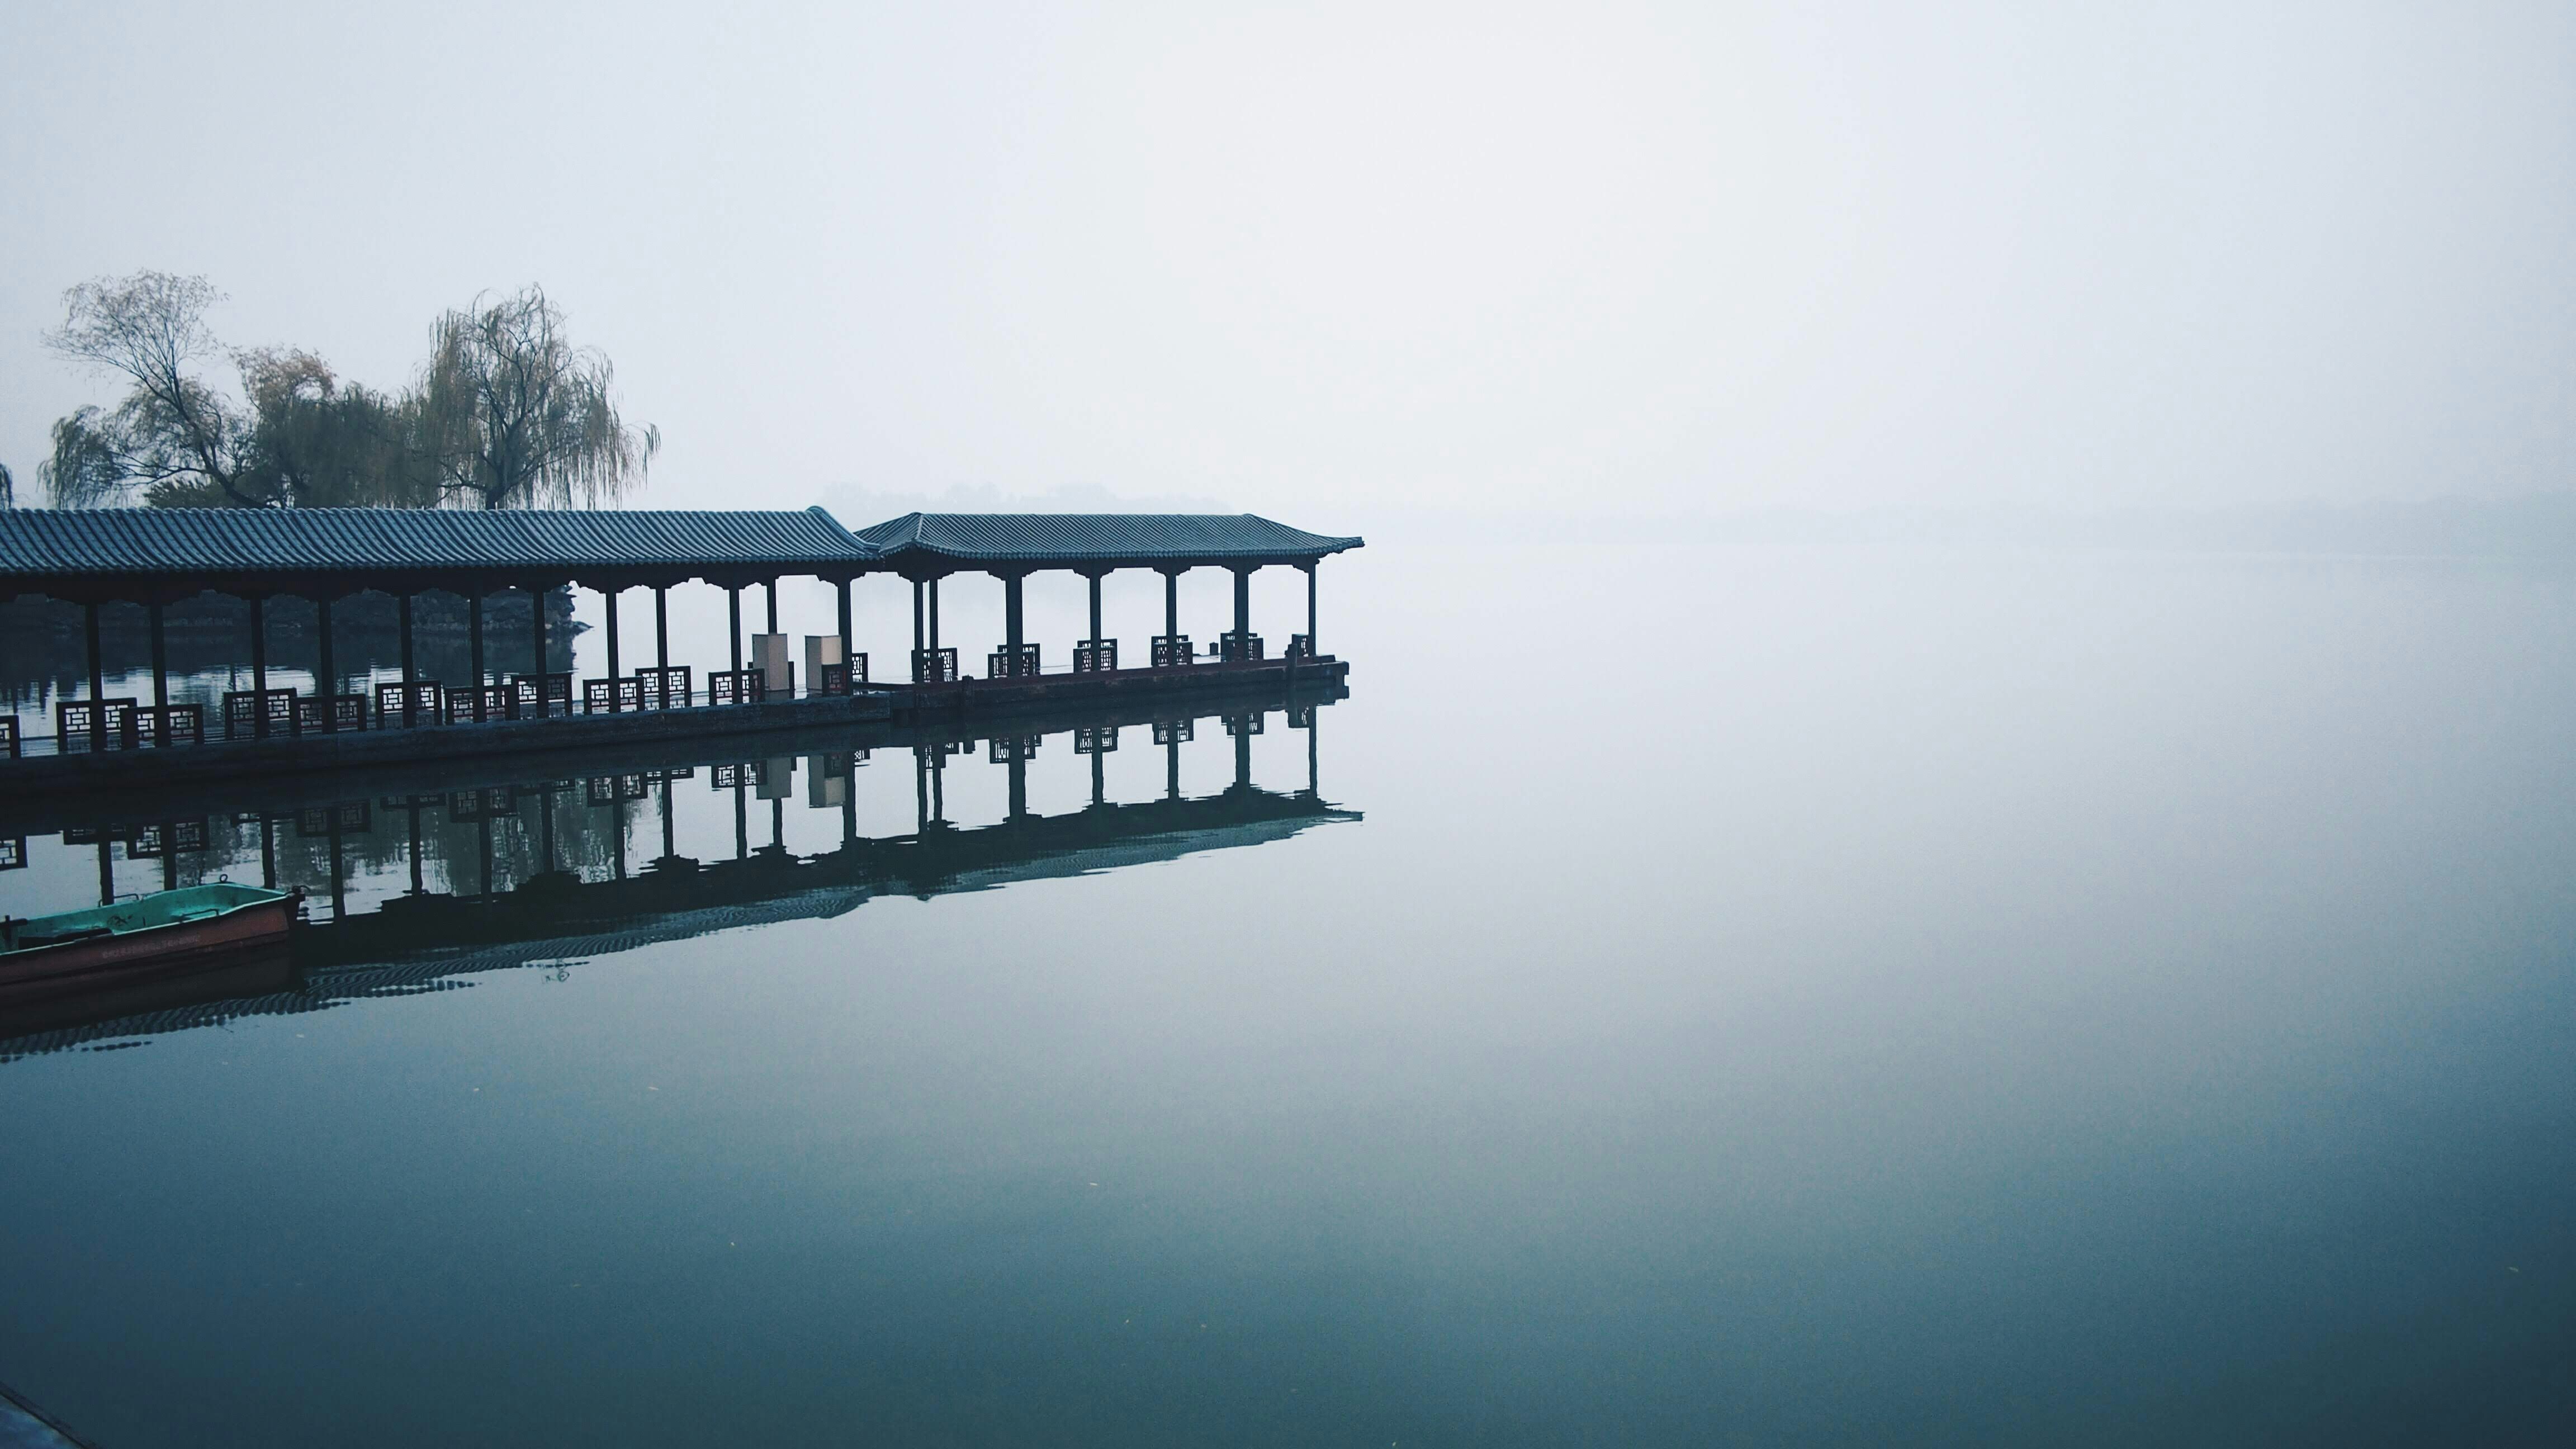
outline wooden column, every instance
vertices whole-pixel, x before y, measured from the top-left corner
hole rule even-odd
[[[845,578],[838,583],[837,619],[843,650],[845,665],[849,664],[854,654],[852,602],[852,580]]]
[[[1166,570],[1165,574],[1166,582],[1166,637],[1175,638],[1179,637],[1177,598],[1177,586],[1178,572]]]
[[[612,682],[611,706],[614,711],[616,695],[613,683],[621,674],[619,623],[619,589],[602,589],[606,618],[607,675]]]
[[[1088,576],[1089,638],[1096,649],[1101,642],[1103,627],[1102,594],[1102,574],[1094,573]],[[1098,665],[1098,658],[1095,653],[1095,669]]]
[[[316,668],[316,689],[322,701],[321,722],[324,733],[336,732],[336,711],[332,702],[338,693],[333,632],[333,601],[326,596],[316,600],[317,663]]]
[[[728,599],[731,669],[738,675],[742,667],[742,646],[739,586],[727,585]]]
[[[779,624],[777,590],[777,581],[774,577],[766,582],[766,616],[767,632],[772,635],[779,634]],[[759,698],[765,701],[770,697],[770,683],[764,667],[762,671]]]
[[[155,706],[165,706],[169,703],[164,610],[164,605],[156,600],[148,605],[148,626]]]
[[[668,669],[670,664],[668,652],[667,605],[667,586],[654,586],[655,604],[657,659],[657,667]]]
[[[1317,576],[1320,563],[1310,562],[1303,568],[1307,578],[1308,610],[1308,648],[1310,653],[1321,654],[1318,636],[1317,587]]]
[[[1023,575],[1013,574],[1004,576],[1006,624],[1006,674],[1017,677],[1021,668],[1021,651],[1024,637],[1023,614]]]
[[[398,597],[398,641],[401,678],[407,686],[415,680],[414,622],[414,595],[406,591]],[[411,707],[407,693],[405,709],[406,724],[410,722]]]
[[[94,702],[104,697],[103,669],[100,613],[101,605],[94,601],[84,605],[84,632],[90,700]],[[93,748],[104,748],[103,742],[94,738]]]
[[[545,678],[546,664],[545,591],[531,586],[527,591],[531,601],[532,613],[531,637],[533,656],[532,674],[536,680],[536,712],[539,719],[548,716],[549,708]]]
[[[478,692],[485,682],[484,617],[485,594],[479,583],[475,593],[468,598],[470,661],[473,685]]]
[[[267,689],[264,599],[254,595],[248,600],[254,692],[259,696],[254,714],[254,738],[265,738],[269,730],[269,718],[265,698]]]

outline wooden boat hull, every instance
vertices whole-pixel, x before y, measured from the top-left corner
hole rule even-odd
[[[291,895],[245,905],[210,918],[181,921],[130,932],[59,942],[0,955],[0,1010],[77,996],[86,996],[222,968],[270,954],[285,955],[296,914],[298,899]]]

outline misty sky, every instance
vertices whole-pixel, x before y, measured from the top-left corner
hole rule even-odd
[[[114,392],[38,347],[68,284],[143,267],[209,274],[232,298],[213,320],[228,343],[309,346],[356,380],[392,387],[420,360],[437,309],[540,280],[616,363],[630,414],[665,431],[649,504],[800,506],[846,489],[1197,494],[1332,531],[1390,504],[1687,513],[1744,506],[2017,501],[2076,505],[2533,493],[2576,484],[2576,8],[2563,4],[1672,7],[1122,6],[727,7],[46,5],[12,0],[0,66],[0,454],[30,496],[52,418]]]

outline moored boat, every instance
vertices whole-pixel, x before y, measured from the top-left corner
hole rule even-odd
[[[21,1005],[233,965],[247,958],[284,953],[296,918],[299,893],[228,883],[215,883],[164,891],[110,905],[38,917],[0,919],[0,1006]]]

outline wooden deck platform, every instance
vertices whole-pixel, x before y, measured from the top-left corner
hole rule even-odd
[[[665,742],[852,730],[870,724],[981,718],[1096,704],[1114,710],[1147,707],[1156,700],[1298,684],[1339,684],[1347,678],[1348,664],[1329,655],[1294,662],[1281,659],[961,682],[939,686],[876,686],[853,696],[782,699],[750,704],[309,735],[152,750],[123,750],[0,760],[14,815],[49,799],[101,797],[252,778],[334,774],[418,763],[577,751],[593,757]],[[739,752],[748,759],[770,747],[745,740]]]

